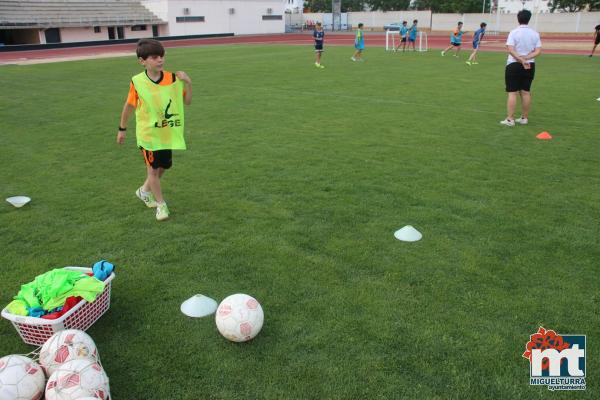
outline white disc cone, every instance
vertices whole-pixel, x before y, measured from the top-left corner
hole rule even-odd
[[[26,196],[13,196],[15,197],[10,197],[5,200],[15,207],[19,208],[31,201],[31,198],[30,198]]]
[[[422,234],[411,225],[407,225],[400,229],[395,232],[394,235],[398,240],[409,242],[419,241],[422,237]]]
[[[196,294],[187,300],[182,303],[180,308],[182,313],[188,316],[197,318],[206,316],[212,314],[216,311],[217,307],[217,302],[210,298],[200,294]]]

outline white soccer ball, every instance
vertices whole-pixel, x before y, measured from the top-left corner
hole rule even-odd
[[[255,337],[260,331],[262,327],[264,319],[263,309],[257,300],[250,296],[245,294],[233,294],[224,299],[218,306],[215,319],[218,330],[225,338],[235,342],[245,342]]]
[[[99,363],[92,359],[75,359],[60,365],[50,377],[46,385],[46,400],[72,400],[91,397],[98,399],[105,400],[109,398],[110,394],[108,377]]]
[[[49,377],[55,371],[57,367],[66,362],[76,359],[81,359],[90,358],[97,361],[99,356],[96,346],[92,338],[87,334],[80,330],[71,329],[57,332],[45,342],[40,351],[40,363]]]
[[[31,359],[27,357],[19,355],[10,355],[0,358],[0,400],[38,400],[42,398],[44,393],[45,380],[45,376],[41,366]]]

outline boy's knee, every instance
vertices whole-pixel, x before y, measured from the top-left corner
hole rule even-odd
[[[160,174],[159,169],[149,168],[148,169],[148,175],[154,177],[158,177]]]

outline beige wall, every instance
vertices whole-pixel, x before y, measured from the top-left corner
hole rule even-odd
[[[348,22],[353,28],[357,27],[358,23],[363,23],[366,29],[383,30],[383,26],[389,23],[400,22],[405,20],[411,24],[414,19],[418,19],[418,26],[424,29],[429,29],[431,20],[431,11],[390,11],[388,12],[348,12]],[[305,13],[303,17],[304,21],[323,21],[323,17],[324,13]]]
[[[411,21],[415,19],[419,19],[419,26],[423,29],[430,29],[434,31],[450,31],[455,28],[458,21],[463,21],[464,29],[471,32],[479,28],[480,22],[486,22],[488,31],[508,32],[518,26],[516,14],[483,14],[479,13],[467,14],[432,14],[428,11],[397,11],[395,12],[354,12],[348,13],[348,23],[355,28],[358,22],[363,22],[366,28],[382,29],[385,24],[404,20]],[[535,14],[530,22],[531,26],[543,33],[550,33],[555,32],[566,33],[593,32],[593,28],[600,23],[600,12],[583,12],[581,13],[553,13]],[[307,13],[303,17],[304,21],[323,21],[323,13]]]
[[[95,33],[93,27],[75,28],[60,28],[61,41],[65,43],[70,42],[79,42],[103,40],[108,40],[108,27],[103,26],[100,33]],[[139,38],[152,37],[152,25],[147,25],[147,31],[132,31],[130,27],[124,27],[124,39],[135,39]],[[116,33],[116,27],[115,29],[115,35]]]
[[[406,20],[410,25],[414,19],[419,20],[418,25],[423,29],[429,29],[430,25],[430,11],[391,11],[389,12],[354,12],[348,13],[348,23],[355,27],[361,22],[364,24],[367,29],[383,30],[383,26],[389,23],[398,23]]]

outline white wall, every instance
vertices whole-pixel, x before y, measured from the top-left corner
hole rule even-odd
[[[172,36],[224,33],[247,34],[282,33],[285,31],[284,0],[236,0],[232,1],[220,0],[146,0],[142,3],[164,20],[168,21],[168,28],[162,28],[166,31],[160,33]],[[205,18],[204,22],[176,22],[176,18],[185,16],[201,16]],[[272,10],[271,15],[282,15],[282,20],[262,20],[262,16],[268,14],[268,9]],[[234,8],[234,13],[230,15],[229,8]],[[189,9],[189,14],[184,14],[184,9]]]

